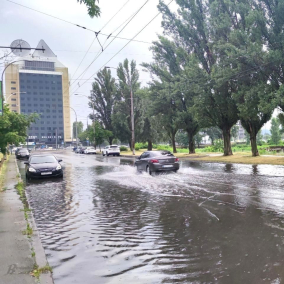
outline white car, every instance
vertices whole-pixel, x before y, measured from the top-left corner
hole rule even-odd
[[[84,154],[96,154],[96,149],[93,147],[88,147],[84,150]]]
[[[109,145],[111,146],[106,146],[106,147],[102,149],[102,155],[105,156],[105,155],[107,156],[111,155],[116,156],[120,156],[120,147],[116,145]]]

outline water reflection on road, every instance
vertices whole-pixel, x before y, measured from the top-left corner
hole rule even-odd
[[[64,160],[65,175],[63,180],[46,180],[27,183],[27,192],[49,263],[53,267],[55,284],[84,283],[249,283],[282,283],[284,278],[283,264],[284,260],[284,193],[283,186],[284,166],[263,166],[198,163],[185,161],[181,163],[181,170],[176,174],[163,174],[152,177],[144,173],[139,175],[133,166],[133,160],[125,158],[77,155],[66,151],[57,155]],[[23,173],[24,163],[19,163]]]

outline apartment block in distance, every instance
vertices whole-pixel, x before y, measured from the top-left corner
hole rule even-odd
[[[8,66],[5,72],[5,85],[6,103],[8,103],[11,111],[24,114],[39,113],[39,118],[36,122],[32,124],[28,131],[28,136],[29,142],[35,142],[38,144],[55,145],[57,140],[58,144],[69,143],[72,141],[71,134],[70,109],[69,92],[69,83],[68,68],[58,61],[57,57],[42,39],[38,44],[37,48],[44,48],[46,51],[35,50],[32,55],[22,57],[15,59],[18,61]]]

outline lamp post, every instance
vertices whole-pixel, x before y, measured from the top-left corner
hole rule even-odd
[[[95,120],[94,107],[94,103],[92,101],[91,99],[91,103],[93,112],[93,116],[94,130],[94,143],[96,148],[96,143],[95,132],[96,134],[95,129]],[[79,96],[83,96],[87,98],[89,98],[89,97],[85,95],[81,95],[77,93],[73,95]]]
[[[77,125],[77,114],[74,108],[73,108],[69,106],[69,108],[73,110],[75,114],[76,122],[76,147],[78,147],[78,140]],[[72,128],[72,145],[73,143],[73,126]]]
[[[11,93],[8,97],[5,98],[6,102],[12,95],[16,95],[17,93],[21,94],[22,93],[27,93],[25,92],[13,92],[15,93]],[[3,94],[3,101],[4,99],[4,95],[8,95],[7,94]]]
[[[134,109],[133,98],[133,94],[131,78],[126,74],[128,76],[124,76],[128,79],[128,84],[130,89],[130,93],[131,109],[131,126],[132,140],[131,138],[132,150],[134,156],[135,154],[135,139],[134,122]],[[105,66],[106,69],[112,68],[117,70],[117,68],[113,67]]]

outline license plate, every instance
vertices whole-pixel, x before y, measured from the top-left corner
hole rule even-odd
[[[42,172],[41,175],[48,175],[52,174],[52,172]]]
[[[173,166],[171,165],[165,165],[162,167],[167,168],[169,168]]]

